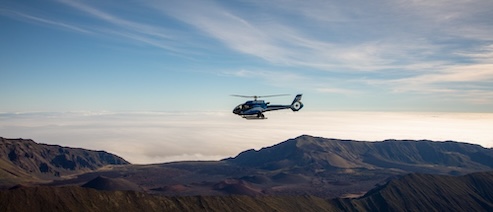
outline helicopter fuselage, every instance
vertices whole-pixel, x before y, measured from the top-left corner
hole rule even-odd
[[[263,100],[255,100],[247,101],[244,103],[239,105],[233,109],[233,113],[241,116],[247,119],[266,119],[262,112],[285,109],[292,109],[293,111],[297,111],[301,109],[304,105],[300,102],[301,98],[301,94],[296,96],[291,105],[269,105],[270,103]]]

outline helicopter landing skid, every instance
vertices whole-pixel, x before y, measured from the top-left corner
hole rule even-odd
[[[246,115],[242,116],[242,117],[248,120],[258,120],[267,119],[267,117],[266,117],[262,115],[263,116],[251,115]]]

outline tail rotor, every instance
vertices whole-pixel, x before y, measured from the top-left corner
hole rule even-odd
[[[303,94],[298,94],[293,101],[291,105],[292,112],[293,111],[298,111],[303,108],[303,105],[301,101],[302,95]]]

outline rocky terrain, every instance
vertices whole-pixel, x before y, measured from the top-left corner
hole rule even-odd
[[[285,195],[273,196],[255,196],[239,195],[217,196],[160,196],[134,191],[101,191],[94,189],[75,186],[63,187],[44,186],[30,187],[17,187],[7,190],[0,190],[0,211],[260,211],[398,211],[493,211],[493,172],[482,172],[459,176],[451,176],[424,174],[409,174],[392,180],[370,191],[360,198],[346,198],[328,199],[307,195],[289,196]]]
[[[391,178],[409,173],[423,173],[453,175],[459,175],[493,169],[493,150],[476,145],[449,141],[445,142],[424,141],[389,140],[378,142],[369,142],[321,138],[305,135],[259,150],[248,150],[232,158],[216,161],[177,162],[147,165],[132,165],[117,156],[102,152],[39,144],[31,140],[13,139],[3,139],[1,148],[3,152],[0,164],[4,164],[2,181],[5,187],[28,182],[58,186],[82,185],[96,178],[122,180],[134,184],[148,193],[172,196],[209,195],[227,195],[231,194],[248,195],[312,195],[325,198],[333,198],[343,196],[358,196]]]
[[[80,174],[93,171],[108,165],[128,165],[129,163],[123,159],[115,155],[102,151],[93,151],[76,148],[63,147],[56,145],[39,144],[29,139],[8,139],[0,137],[0,187],[8,187],[20,183],[46,182],[57,179],[62,179],[67,176]]]
[[[452,176],[421,174],[409,174],[397,179],[393,180],[366,193],[363,197],[355,199],[339,199],[333,200],[333,203],[345,211],[493,211],[493,172],[479,172],[461,176]]]
[[[304,135],[258,151],[250,150],[241,153],[237,156],[225,160],[235,164],[267,170],[273,170],[289,168],[298,168],[300,172],[306,171],[310,172],[315,170],[322,171],[369,169],[393,169],[408,172],[419,172],[449,174],[458,174],[493,168],[493,150],[482,147],[478,145],[449,141],[443,142],[437,142],[426,140],[387,140],[380,142],[368,142],[320,138]]]
[[[430,208],[489,210],[491,206],[493,159],[493,150],[476,145],[451,141],[441,142],[422,140],[390,140],[375,142],[329,139],[304,135],[260,150],[247,150],[234,157],[218,161],[196,161],[143,165],[131,165],[120,157],[104,152],[40,144],[31,140],[2,138],[0,145],[0,181],[3,188],[14,187],[2,191],[2,206],[7,201],[40,195],[39,199],[25,205],[34,208],[41,205],[28,205],[70,201],[54,210],[71,210],[72,204],[89,204],[87,210],[92,210],[100,204],[107,204],[101,210],[114,210],[124,206],[132,210],[181,210],[242,211],[282,210],[289,208],[297,208],[304,211],[314,210],[381,211],[419,210]],[[6,209],[16,210],[16,206],[9,203]],[[471,198],[464,202],[460,202],[463,197]],[[86,195],[97,195],[97,200]],[[63,195],[69,195],[69,200],[64,199]],[[414,203],[419,206],[409,206]]]

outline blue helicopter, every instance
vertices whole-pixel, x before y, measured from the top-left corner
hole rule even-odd
[[[263,113],[269,111],[285,109],[290,109],[295,112],[303,108],[303,104],[301,102],[302,94],[298,94],[294,99],[291,105],[269,105],[270,103],[263,100],[258,100],[258,98],[269,97],[282,96],[286,96],[286,94],[281,94],[279,95],[255,96],[233,95],[232,96],[247,98],[253,98],[254,100],[247,101],[243,104],[241,104],[234,108],[233,113],[242,117],[249,120],[252,119],[266,119]]]

